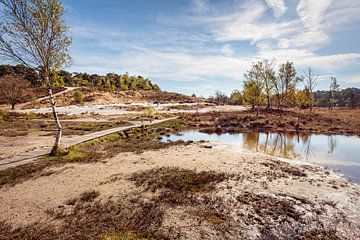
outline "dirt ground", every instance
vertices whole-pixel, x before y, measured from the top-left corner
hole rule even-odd
[[[158,201],[157,197],[161,191],[147,189],[158,180],[156,169],[166,172],[168,168],[180,173],[183,169],[197,172],[201,171],[223,173],[227,176],[206,192],[190,189],[191,198],[186,198],[186,204],[177,202],[173,198],[159,207],[164,213],[155,230],[167,239],[290,239],[275,236],[285,236],[295,239],[354,239],[360,238],[360,186],[349,182],[328,170],[315,166],[284,162],[276,158],[241,150],[218,148],[213,143],[194,143],[187,146],[176,146],[156,151],[146,151],[140,154],[130,153],[121,153],[111,159],[89,164],[68,164],[64,166],[48,169],[38,178],[28,180],[12,187],[4,187],[0,189],[0,220],[9,223],[14,227],[39,224],[57,229],[64,224],[64,219],[81,206],[69,200],[79,198],[86,191],[90,200],[83,207],[90,208],[81,213],[84,218],[92,214],[91,206],[104,207],[109,202],[121,201],[140,202],[148,207]],[[116,232],[112,233],[109,221],[103,229],[109,231],[103,239],[155,239],[148,238],[111,238]],[[140,173],[147,185],[134,181],[134,173]],[[118,210],[111,210],[110,219],[115,219]],[[329,236],[332,234],[334,238],[309,238],[313,236]],[[0,226],[0,239],[12,239],[2,235]],[[146,180],[147,170],[156,170],[149,175]],[[97,223],[101,224],[102,218],[97,216]],[[147,215],[153,210],[147,210]],[[170,187],[165,184],[162,188]]]
[[[51,147],[55,139],[54,136],[44,136],[44,133],[39,131],[30,131],[27,136],[23,136],[9,137],[0,136],[0,164],[3,159],[14,157],[28,152],[47,147]]]

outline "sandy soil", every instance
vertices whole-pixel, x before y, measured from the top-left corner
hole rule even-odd
[[[17,156],[36,150],[43,148],[47,148],[52,146],[54,140],[54,136],[44,136],[47,132],[34,131],[30,131],[28,135],[26,136],[10,137],[6,137],[0,136],[0,164],[1,160]]]
[[[58,209],[71,208],[72,206],[63,205],[65,201],[78,196],[85,191],[92,190],[98,190],[103,201],[118,197],[139,194],[139,189],[127,179],[130,174],[140,171],[160,167],[177,167],[200,171],[204,170],[231,173],[239,175],[238,180],[231,180],[218,184],[215,196],[222,198],[231,214],[237,214],[241,207],[232,205],[233,199],[242,192],[247,191],[264,194],[270,196],[291,196],[297,199],[306,199],[317,204],[321,204],[325,202],[335,202],[337,211],[341,211],[356,228],[360,228],[360,186],[349,182],[338,175],[318,166],[290,164],[307,174],[306,178],[294,176],[281,177],[271,176],[275,171],[270,170],[266,163],[272,162],[275,164],[279,159],[260,154],[226,148],[208,147],[210,143],[194,143],[188,146],[177,146],[157,151],[147,151],[142,154],[122,153],[113,158],[103,162],[88,164],[68,164],[64,167],[49,169],[48,173],[41,177],[29,180],[16,186],[0,189],[0,221],[5,220],[17,225],[25,225],[35,222],[49,222],[53,220],[46,212],[50,209]],[[185,219],[178,219],[180,209],[170,209],[163,224],[166,226],[186,224]],[[185,231],[182,239],[188,239],[190,233]],[[191,239],[202,239],[195,234]],[[255,226],[251,226],[250,232],[254,231]],[[326,222],[327,215],[322,216]],[[109,181],[116,177],[117,181]]]
[[[62,107],[57,107],[57,111],[61,114],[74,115],[95,114],[99,114],[104,116],[109,115],[117,115],[138,114],[142,114],[144,110],[140,111],[127,110],[126,106],[140,106],[145,107],[149,106],[153,107],[155,112],[159,114],[163,113],[166,114],[189,113],[197,113],[220,112],[224,112],[243,111],[248,109],[247,107],[230,105],[223,105],[210,106],[200,105],[204,107],[200,108],[196,107],[198,103],[192,104],[169,103],[167,104],[153,104],[138,102],[131,105],[127,105],[122,103],[118,104],[92,105],[84,106],[80,106],[74,105]],[[33,109],[19,110],[16,112],[23,113],[49,113],[52,111],[51,108],[41,108],[37,109]],[[190,106],[193,105],[195,109],[169,109],[169,107],[176,106]]]

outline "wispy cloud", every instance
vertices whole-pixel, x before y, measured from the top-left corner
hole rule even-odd
[[[269,7],[273,10],[274,14],[274,16],[279,17],[283,15],[286,12],[287,8],[287,7],[284,0],[265,0]]]
[[[192,0],[193,3],[192,10],[194,13],[199,13],[203,14],[207,12],[211,9],[211,7],[208,0]]]

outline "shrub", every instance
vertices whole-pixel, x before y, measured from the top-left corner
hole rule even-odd
[[[145,108],[144,113],[145,116],[149,118],[153,118],[152,117],[154,113],[154,109],[152,107],[148,106],[149,107]]]
[[[75,102],[81,104],[83,102],[84,98],[84,94],[80,91],[75,91],[74,96],[74,98]]]

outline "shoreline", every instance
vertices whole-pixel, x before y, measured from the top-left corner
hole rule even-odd
[[[102,204],[110,199],[127,199],[130,195],[148,199],[151,203],[156,194],[144,192],[143,187],[136,186],[128,179],[132,174],[153,169],[164,168],[178,168],[199,171],[214,171],[218,173],[223,172],[232,176],[228,180],[216,184],[215,190],[199,198],[212,196],[220,199],[222,212],[226,215],[229,231],[235,231],[235,226],[239,227],[238,223],[232,215],[232,210],[243,207],[225,199],[251,194],[257,199],[260,197],[271,204],[288,199],[295,199],[290,201],[295,207],[316,215],[316,209],[326,202],[333,204],[337,207],[326,206],[320,222],[332,221],[334,211],[346,215],[346,221],[350,222],[353,229],[360,229],[360,213],[355,209],[360,209],[360,184],[352,183],[333,172],[318,166],[299,164],[257,153],[229,151],[228,149],[205,148],[209,143],[202,144],[196,142],[186,146],[174,146],[156,151],[152,150],[140,154],[130,153],[121,153],[111,158],[101,162],[85,164],[68,164],[59,168],[55,167],[48,169],[40,177],[28,180],[15,186],[0,189],[0,206],[8,206],[0,214],[0,220],[7,221],[17,226],[39,223],[60,222],[47,213],[51,209],[57,212],[74,210],[74,206],[64,204],[68,199],[73,198],[85,191],[94,190],[100,192],[99,200]],[[180,216],[172,212],[188,210],[197,206],[182,205],[180,209],[169,206],[163,206],[166,210],[166,216],[161,227],[167,229],[171,226],[175,228],[173,220]],[[247,225],[253,229],[247,232],[249,239],[256,239],[265,225],[270,224],[274,233],[280,229],[270,223],[277,220],[273,219],[268,223],[264,223],[260,225]],[[208,228],[202,225],[189,232],[179,229],[183,240],[193,234],[197,235],[199,231]],[[345,225],[340,227],[339,234],[345,236],[349,229],[345,229]],[[287,216],[282,216],[300,227],[301,223]],[[188,221],[194,221],[195,216],[187,216]],[[219,235],[214,229],[209,233]],[[264,220],[272,216],[264,214]],[[236,239],[240,236],[234,235],[232,239]],[[250,212],[257,206],[252,205]],[[297,199],[304,199],[302,204]],[[302,217],[308,216],[299,213]]]

